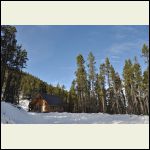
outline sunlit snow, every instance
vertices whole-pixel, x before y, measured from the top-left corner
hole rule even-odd
[[[8,123],[11,124],[148,124],[149,122],[149,116],[145,116],[139,115],[141,116],[135,115],[112,115],[100,113],[69,113],[65,112],[61,113],[56,112],[44,113],[39,113],[29,112],[28,113],[27,108],[29,101],[27,100],[23,100],[25,101],[20,101],[20,102],[19,106],[16,106],[9,103],[3,102],[1,102],[1,123],[4,124]]]

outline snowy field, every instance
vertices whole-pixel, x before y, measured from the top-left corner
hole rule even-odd
[[[46,113],[39,113],[27,112],[27,107],[29,102],[28,100],[25,100],[21,101],[19,106],[17,106],[17,107],[8,103],[2,102],[1,103],[1,123],[4,124],[8,124],[6,123],[13,124],[148,124],[149,122],[149,116],[145,116],[129,115],[112,115],[100,113],[65,113],[67,112],[61,113],[56,112]]]

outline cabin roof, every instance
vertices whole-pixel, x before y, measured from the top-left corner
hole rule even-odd
[[[40,94],[43,98],[44,99],[47,101],[49,105],[62,105],[63,103],[63,101],[60,97],[52,95],[46,94],[42,94],[44,93]]]

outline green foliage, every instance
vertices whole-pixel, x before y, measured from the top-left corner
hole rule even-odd
[[[84,64],[85,62],[83,57],[81,54],[77,56],[77,71],[75,72],[76,76],[77,90],[77,94],[79,103],[78,106],[79,112],[86,112],[87,94],[88,96],[87,91],[88,93],[88,86],[87,75]]]
[[[145,43],[142,48],[142,56],[146,59],[145,62],[148,63],[149,63],[149,48]]]
[[[26,50],[22,49],[22,46],[20,46],[17,44],[16,35],[16,28],[13,26],[3,25],[5,26],[1,26],[1,35],[2,33],[1,40],[1,80],[1,97],[3,94],[3,99],[4,99],[9,102],[14,103],[19,103],[19,86],[21,78],[21,76],[17,76],[19,75],[14,72],[20,71],[25,67],[27,59],[27,54]]]
[[[95,58],[92,53],[91,51],[88,56],[88,78],[89,88],[88,86],[89,90],[88,88],[90,96],[89,99],[88,97],[89,103],[88,101],[89,105],[90,112],[96,112],[98,108],[97,109],[98,105],[97,107],[96,91],[95,93],[96,90],[95,87],[96,89],[96,84],[99,84],[97,83],[96,82],[96,72],[95,65],[96,61],[95,63]]]
[[[86,73],[86,69],[84,65],[85,62],[83,57],[80,53],[77,58],[77,65],[76,78],[73,82],[69,93],[69,97],[71,104],[72,109],[75,112],[81,112],[81,108],[83,109],[82,112],[95,112],[92,110],[97,110],[97,112],[104,112],[112,114],[122,114],[126,113],[133,114],[149,114],[149,89],[148,85],[149,81],[149,68],[144,72],[142,77],[141,67],[136,57],[135,56],[133,64],[130,59],[125,60],[125,64],[123,70],[123,81],[119,75],[111,64],[108,57],[105,59],[105,63],[101,64],[99,70],[99,74],[96,73],[95,63],[95,59],[92,53],[90,51],[88,58],[88,73]],[[149,52],[148,51],[148,47],[144,46],[142,51],[144,55],[143,56],[147,57]],[[94,106],[92,102],[91,104],[91,100],[96,102]]]

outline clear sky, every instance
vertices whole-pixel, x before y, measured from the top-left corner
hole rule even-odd
[[[80,26],[61,25],[39,26],[20,26],[16,26],[17,30],[17,38],[18,44],[22,44],[23,48],[27,50],[29,59],[27,63],[27,67],[23,70],[49,83],[47,84],[57,85],[57,83],[65,85],[66,89],[69,89],[72,81],[75,77],[74,73],[76,69],[76,56],[81,53],[83,55],[87,65],[87,61],[88,53],[91,51],[95,57],[96,61],[96,67],[98,73],[100,64],[103,63],[106,57],[109,57],[111,63],[114,67],[117,72],[122,76],[122,72],[124,64],[125,59],[130,58],[133,60],[134,56],[138,56],[138,60],[142,67],[142,71],[146,66],[142,57],[141,59],[141,48],[144,43],[148,44],[149,39],[148,32],[148,26],[93,26],[88,26],[84,25]]]

